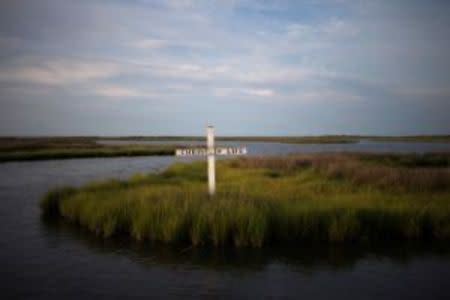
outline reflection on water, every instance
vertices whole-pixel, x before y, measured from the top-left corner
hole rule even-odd
[[[327,299],[371,298],[380,299],[450,299],[450,251],[448,246],[424,244],[356,245],[338,246],[301,244],[290,247],[263,248],[258,250],[244,249],[219,249],[141,244],[121,239],[103,240],[74,227],[60,222],[52,223],[41,220],[37,202],[48,189],[60,185],[80,185],[92,180],[108,177],[124,178],[136,172],[155,172],[164,168],[174,161],[175,157],[126,157],[64,160],[29,162],[13,162],[0,164],[0,283],[3,299],[105,299],[120,298],[193,299],[209,298],[242,299],[271,297],[295,299],[302,298]]]
[[[67,249],[64,240],[68,240],[76,246],[67,256],[93,256],[96,260],[87,259],[88,263],[72,266],[72,271],[79,272],[80,267],[88,269],[89,286],[102,289],[104,284],[110,284],[104,294],[105,298],[120,295],[128,297],[150,296],[167,299],[175,299],[230,298],[234,299],[267,298],[299,299],[304,298],[327,299],[447,299],[450,295],[449,285],[450,265],[450,244],[398,243],[371,245],[298,245],[294,247],[253,249],[233,249],[197,248],[133,242],[126,239],[104,239],[98,238],[68,223],[42,220],[41,225],[49,245],[59,253]],[[81,292],[87,296],[95,295],[92,290],[82,287]]]
[[[368,259],[376,261],[386,260],[395,265],[406,266],[411,262],[419,258],[432,257],[442,259],[444,262],[450,258],[450,243],[410,242],[396,241],[371,244],[366,243],[348,244],[332,244],[328,243],[320,244],[305,244],[264,247],[260,249],[250,248],[234,248],[194,247],[186,245],[167,245],[159,243],[139,242],[123,237],[118,237],[107,239],[100,238],[72,224],[59,220],[52,220],[41,218],[42,229],[48,232],[46,236],[62,235],[78,241],[93,251],[103,254],[120,254],[141,265],[150,268],[154,266],[182,266],[186,268],[191,268],[227,271],[257,272],[263,270],[272,264],[283,265],[294,271],[302,272],[307,275],[321,269],[344,270],[352,270],[359,261]]]

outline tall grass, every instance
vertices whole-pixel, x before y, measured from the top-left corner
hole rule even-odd
[[[313,241],[340,242],[344,241],[402,239],[450,239],[450,177],[448,169],[406,168],[375,164],[352,155],[299,155],[282,157],[250,158],[218,162],[218,179],[217,194],[212,198],[208,197],[206,189],[206,167],[204,163],[176,164],[160,174],[134,176],[126,181],[113,180],[93,183],[78,189],[63,188],[51,191],[40,201],[43,212],[50,212],[82,226],[100,236],[107,237],[120,234],[129,235],[137,240],[189,243],[193,245],[233,245],[237,247],[259,247],[274,243],[302,243]]]

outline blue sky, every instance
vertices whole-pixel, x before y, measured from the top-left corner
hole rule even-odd
[[[219,135],[283,135],[362,134],[398,135],[407,134],[450,134],[450,1],[309,0],[287,1],[266,1],[224,0],[220,1],[80,0],[1,0],[0,8],[0,135],[202,135],[206,124],[215,124]]]

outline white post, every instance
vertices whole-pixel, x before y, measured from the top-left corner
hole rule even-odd
[[[215,157],[214,136],[214,127],[212,126],[208,126],[207,129],[207,150],[208,178],[208,185],[209,195],[212,196],[215,194]]]

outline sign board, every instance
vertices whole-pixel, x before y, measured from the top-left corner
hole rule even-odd
[[[243,155],[247,154],[247,150],[246,147],[218,147],[214,149],[213,150],[213,154],[218,155]],[[176,149],[175,155],[178,156],[206,156],[210,153],[207,148],[187,148],[185,149]]]

